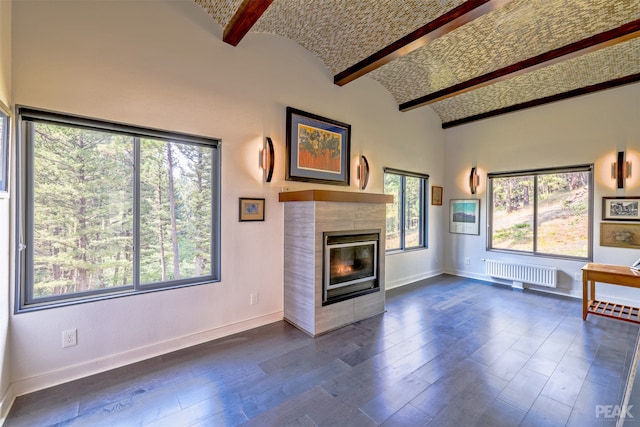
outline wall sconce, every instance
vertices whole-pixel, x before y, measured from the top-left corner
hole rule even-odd
[[[477,168],[472,166],[469,178],[469,185],[471,193],[472,194],[476,194],[477,188],[479,185],[479,177],[477,173]]]
[[[614,162],[611,167],[611,173],[612,179],[616,179],[617,183],[617,188],[620,189],[624,188],[625,179],[631,177],[631,163],[625,160],[625,152],[620,150],[617,154],[617,162]]]
[[[368,161],[364,155],[362,155],[359,160],[357,171],[357,176],[359,181],[359,185],[360,189],[364,190],[368,184],[369,174],[370,170]]]
[[[264,170],[265,182],[271,182],[273,174],[274,166],[274,149],[272,141],[270,137],[266,137],[266,144],[260,152],[260,168]]]

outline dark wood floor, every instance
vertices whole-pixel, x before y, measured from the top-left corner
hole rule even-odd
[[[191,348],[17,398],[5,426],[101,426],[105,425],[139,426],[376,426],[614,426],[617,420],[596,414],[598,405],[620,405],[638,334],[637,325],[591,316],[583,323],[579,300],[521,291],[447,275],[388,292],[386,313],[313,339],[282,321]]]

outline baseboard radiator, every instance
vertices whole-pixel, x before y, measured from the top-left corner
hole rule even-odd
[[[556,267],[543,266],[517,263],[507,261],[491,259],[485,259],[485,273],[491,277],[514,281],[512,287],[522,289],[525,283],[555,288],[557,284],[557,279],[558,273]]]

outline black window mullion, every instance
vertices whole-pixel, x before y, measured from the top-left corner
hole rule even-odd
[[[133,181],[134,185],[133,192],[133,238],[132,240],[133,246],[132,250],[133,254],[133,283],[134,289],[139,290],[140,288],[140,185],[141,145],[139,137],[133,137],[133,150],[134,154],[133,169],[134,177]]]
[[[401,217],[400,221],[401,225],[400,236],[400,247],[402,251],[406,249],[405,235],[406,227],[406,176],[402,175],[401,178],[401,206],[400,213]]]
[[[221,182],[219,173],[221,170],[221,145],[219,145],[213,152],[213,158],[211,164],[211,224],[212,232],[210,237],[211,247],[211,254],[210,258],[211,268],[211,273],[217,280],[221,280],[220,273],[221,241],[220,198],[215,195],[221,195]]]
[[[19,247],[20,252],[24,265],[20,269],[24,274],[24,283],[34,283],[34,277],[33,266],[34,254],[33,250],[34,244],[34,213],[35,209],[34,202],[34,189],[33,185],[34,179],[34,154],[35,150],[34,133],[34,126],[32,122],[26,122],[24,128],[26,141],[24,144],[24,150],[26,159],[25,182],[32,184],[25,185],[23,210],[25,223],[24,225],[23,246]],[[27,303],[34,299],[33,286],[22,285],[24,292],[24,302]]]

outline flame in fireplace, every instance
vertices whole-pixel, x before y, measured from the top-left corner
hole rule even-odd
[[[335,273],[338,274],[345,274],[349,273],[353,271],[353,267],[350,265],[342,264],[335,267]]]

